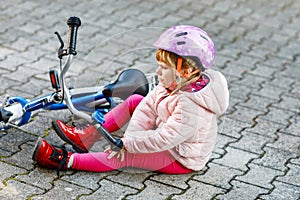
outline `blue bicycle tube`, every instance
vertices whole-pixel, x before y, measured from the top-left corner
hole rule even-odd
[[[100,111],[96,111],[92,113],[92,118],[96,121],[101,124],[103,124],[105,120],[103,113],[99,112]]]
[[[16,102],[21,104],[23,109],[25,109],[23,108],[27,105],[28,101],[25,98],[21,97],[10,97],[8,100],[9,104],[11,104],[16,103]],[[24,113],[20,121],[17,125],[20,126],[27,123],[29,120],[31,116],[31,112],[29,111],[23,110]]]
[[[105,98],[103,94],[100,92],[97,93],[85,96],[77,97],[75,97],[71,99],[73,104],[76,108],[80,108],[80,110],[92,111],[90,109],[85,107],[84,104],[91,102],[93,102],[97,100]],[[67,107],[65,103],[60,103],[62,104],[53,104],[46,107],[45,109],[52,110],[56,110],[68,108]]]

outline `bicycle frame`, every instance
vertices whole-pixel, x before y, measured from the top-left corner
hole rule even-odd
[[[14,127],[19,127],[29,121],[33,111],[36,111],[40,109],[51,110],[69,109],[72,113],[80,118],[84,119],[88,122],[93,124],[102,134],[105,139],[117,150],[121,149],[123,145],[122,141],[113,137],[102,125],[104,121],[104,115],[112,108],[116,106],[116,103],[113,98],[113,89],[117,93],[116,97],[122,98],[126,98],[125,93],[132,90],[132,94],[136,92],[144,96],[157,84],[156,80],[151,80],[151,84],[149,89],[149,83],[146,77],[141,71],[132,69],[127,71],[127,76],[125,73],[126,69],[120,74],[118,78],[114,83],[108,84],[102,87],[96,87],[73,89],[69,89],[65,83],[64,78],[70,67],[73,59],[73,56],[76,55],[76,44],[77,30],[81,23],[80,19],[76,17],[72,17],[68,19],[69,31],[68,45],[67,49],[64,49],[64,44],[58,32],[55,32],[61,44],[60,48],[58,50],[58,57],[60,60],[60,66],[61,70],[59,78],[56,71],[50,71],[50,78],[52,86],[55,90],[53,93],[30,100],[24,98],[19,96],[13,97],[6,96],[2,104],[0,104],[0,130],[5,130]],[[62,58],[66,56],[66,61],[62,67]],[[119,88],[117,84],[120,77]],[[137,87],[140,83],[142,86]]]
[[[29,101],[24,98],[19,96],[7,98],[7,104],[21,103],[22,109],[18,106],[14,109],[7,108],[7,110],[13,113],[17,110],[22,110],[22,118],[19,114],[14,117],[10,117],[9,123],[21,117],[20,121],[14,125],[19,126],[26,124],[29,120],[32,114],[32,112],[40,109],[49,110],[55,110],[68,109],[67,103],[61,102],[58,103],[54,101],[53,102],[54,96],[59,95],[58,92],[54,92],[54,93],[43,96]],[[79,110],[87,112],[92,112],[95,110],[95,106],[104,104],[110,102],[114,101],[110,96],[108,101],[101,91],[101,87],[96,87],[92,89],[99,92],[90,92],[82,97],[82,93],[78,93],[76,89],[74,89],[74,95],[71,93],[70,97],[73,105]],[[97,108],[97,111],[106,114],[109,110],[108,105],[103,108]],[[0,124],[0,130],[4,130],[10,128],[2,124],[2,128]],[[84,90],[85,88],[80,88],[80,90]],[[91,88],[86,88],[86,91],[89,89]],[[76,93],[78,96],[76,98]]]

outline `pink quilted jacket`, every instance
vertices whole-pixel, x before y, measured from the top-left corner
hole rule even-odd
[[[166,91],[163,87],[158,86],[145,97],[135,110],[124,136],[124,142],[128,152],[135,153],[148,153],[168,150],[173,155],[175,159],[188,168],[196,171],[203,168],[209,159],[216,141],[217,131],[217,115],[224,113],[228,107],[229,101],[229,93],[225,77],[220,72],[209,69],[205,71],[205,75],[209,78],[209,82],[204,88],[197,92],[192,93],[180,91],[173,95],[164,98]]]

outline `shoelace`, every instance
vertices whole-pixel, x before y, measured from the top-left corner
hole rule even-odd
[[[60,177],[59,171],[60,173],[61,168],[67,164],[68,153],[64,146],[60,149],[63,151],[62,153],[58,152],[54,147],[53,150],[51,154],[49,159],[55,162],[59,163],[57,169],[57,176]],[[60,160],[59,156],[62,156],[62,159]]]

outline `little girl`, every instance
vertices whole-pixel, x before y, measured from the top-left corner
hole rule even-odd
[[[144,98],[138,95],[133,95],[105,115],[104,127],[111,132],[120,128],[131,118],[122,140],[124,147],[118,153],[111,150],[103,152],[87,152],[101,136],[91,124],[83,128],[70,127],[58,120],[54,122],[54,128],[62,139],[71,144],[78,153],[67,152],[66,150],[54,147],[42,139],[38,139],[32,159],[40,165],[48,168],[80,170],[96,172],[104,172],[127,167],[139,168],[169,174],[182,174],[200,170],[205,166],[209,159],[216,141],[217,131],[217,115],[224,113],[229,103],[229,94],[226,80],[221,73],[209,68],[213,65],[215,50],[213,42],[206,32],[199,28],[187,25],[173,26],[164,32],[153,45],[158,48],[156,55],[158,66],[156,72],[158,76],[159,85]]]

